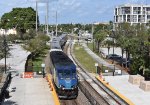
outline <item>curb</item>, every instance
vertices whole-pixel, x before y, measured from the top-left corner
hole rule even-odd
[[[60,105],[59,99],[53,84],[52,81],[52,76],[53,75],[49,74],[46,76],[46,78],[49,84],[50,90],[51,91],[52,91],[53,96],[55,104],[56,105]]]

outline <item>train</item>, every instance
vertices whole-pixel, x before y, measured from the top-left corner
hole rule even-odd
[[[62,99],[76,99],[78,95],[78,78],[76,68],[76,66],[70,58],[62,51],[61,46],[63,46],[65,42],[65,38],[64,36],[60,38],[60,35],[59,37],[55,37],[52,41],[51,43],[50,58],[50,64],[51,72],[53,80],[54,86],[55,84],[56,91],[58,95],[59,98]],[[62,43],[61,40],[61,39],[63,39]]]

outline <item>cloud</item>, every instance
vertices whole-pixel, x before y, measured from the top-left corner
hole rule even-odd
[[[50,20],[53,24],[54,22],[54,17],[57,10],[58,12],[60,22],[64,23],[64,22],[68,23],[73,22],[81,22],[102,21],[108,21],[113,19],[114,11],[115,6],[128,3],[133,4],[146,4],[150,3],[150,0],[38,0],[38,11],[41,23],[44,23],[43,15],[44,17],[46,14],[46,5],[45,3],[49,1],[49,14]],[[4,13],[9,12],[13,9],[11,8],[22,7],[33,7],[35,10],[35,1],[37,0],[0,0],[0,5],[1,3],[0,10],[0,15],[2,16]]]
[[[127,2],[131,3],[135,3],[146,4],[147,1],[145,0],[130,0]]]

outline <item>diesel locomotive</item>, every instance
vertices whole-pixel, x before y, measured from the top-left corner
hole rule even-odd
[[[59,37],[58,41],[56,37],[55,40],[51,42],[52,44],[51,43],[50,58],[50,64],[51,72],[53,77],[53,81],[55,85],[56,91],[59,97],[59,98],[64,99],[75,99],[78,95],[78,79],[77,75],[76,66],[73,62],[60,48],[61,48],[60,44],[60,40],[61,40]]]

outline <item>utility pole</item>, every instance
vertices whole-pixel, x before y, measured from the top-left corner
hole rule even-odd
[[[38,15],[37,17],[38,13],[38,1],[36,1],[36,35],[37,33],[38,28],[37,25]]]
[[[93,43],[93,53],[94,51],[94,24],[92,22],[92,31]]]
[[[45,33],[46,31],[47,27],[46,23],[47,25],[47,17],[45,15]]]
[[[48,34],[48,24],[49,20],[48,22],[49,16],[49,2],[47,0],[47,14],[46,18],[47,22],[47,36]]]
[[[57,29],[58,31],[57,26],[57,10],[56,13],[56,37],[57,35]]]

